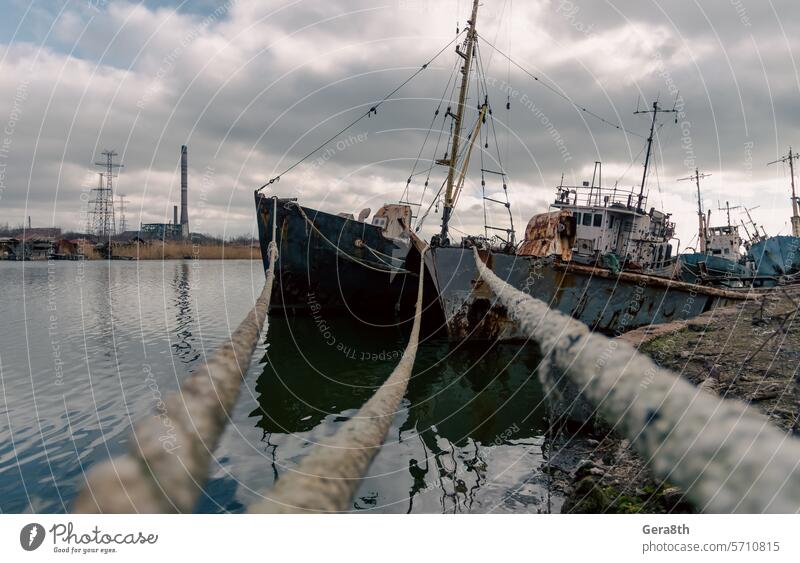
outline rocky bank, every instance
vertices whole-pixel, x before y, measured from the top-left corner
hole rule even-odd
[[[737,305],[708,312],[694,319],[635,330],[620,337],[651,357],[660,365],[671,370],[707,391],[729,400],[740,400],[759,410],[777,426],[797,435],[800,409],[800,288],[776,288]],[[699,509],[687,502],[679,488],[656,480],[628,442],[615,435],[602,433],[589,438],[584,460],[570,473],[551,469],[556,486],[564,490],[567,497],[561,512],[586,513],[677,513],[695,512]]]

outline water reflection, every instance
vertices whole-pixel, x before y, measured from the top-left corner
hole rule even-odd
[[[65,512],[84,481],[83,472],[128,449],[131,424],[154,411],[158,397],[175,390],[206,352],[221,344],[250,309],[264,274],[250,262],[128,262],[56,262],[53,277],[46,263],[0,263],[0,286],[7,288],[8,297],[0,302],[0,315],[7,328],[0,342],[0,415],[7,424],[0,426],[0,512]],[[539,359],[535,351],[519,346],[467,347],[429,341],[420,347],[413,377],[385,444],[376,457],[353,502],[353,510],[406,513],[510,511],[517,512],[547,510],[547,480],[541,470],[546,431],[542,392],[534,373]],[[241,511],[297,464],[315,443],[337,431],[380,386],[400,359],[408,336],[393,328],[375,329],[334,319],[270,318],[267,336],[245,378],[243,389],[217,450],[199,512]],[[53,356],[54,342],[61,346],[58,367]],[[50,290],[57,310],[50,307]]]
[[[193,304],[191,296],[190,267],[187,262],[175,263],[174,275],[171,285],[174,291],[173,303],[175,310],[175,335],[176,339],[171,346],[175,355],[185,364],[194,363],[200,356],[200,350],[196,349],[194,344],[196,340],[192,332],[192,328],[195,321],[193,315]]]
[[[438,341],[421,344],[402,410],[353,505],[353,509],[399,512],[459,512],[482,511],[495,504],[519,510],[520,505],[545,504],[545,480],[530,480],[543,460],[542,449],[547,426],[545,398],[535,373],[540,358],[533,348],[506,345],[458,346]],[[396,364],[406,343],[406,335],[394,330],[368,330],[344,320],[331,320],[322,326],[313,319],[299,317],[290,319],[270,319],[269,346],[255,390],[258,407],[249,414],[262,433],[276,480],[283,469],[298,462],[314,442],[335,432],[380,386]]]

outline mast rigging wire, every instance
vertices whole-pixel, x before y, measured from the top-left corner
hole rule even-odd
[[[377,114],[377,110],[380,106],[421,73],[458,39],[461,33],[459,33],[443,47],[436,54],[393,90],[387,94],[365,112],[347,125],[342,129],[319,145],[303,157],[261,186],[256,190],[257,192],[274,183],[280,180],[281,177],[291,171],[335,139],[357,124],[357,123],[373,114]]]
[[[522,66],[480,34],[477,35],[488,45],[499,54],[504,57],[512,64],[540,84],[569,103],[576,108],[600,121],[605,124],[627,133],[636,137],[645,138],[645,136],[627,129],[620,124],[612,122],[586,107],[579,104],[574,101],[568,96],[535,75]]]

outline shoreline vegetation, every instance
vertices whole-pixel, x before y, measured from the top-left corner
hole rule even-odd
[[[145,244],[134,244],[113,246],[113,257],[146,260],[187,259],[238,259],[261,260],[261,253],[258,245],[231,244],[194,244],[188,241],[184,242],[169,241],[165,242],[152,242]],[[102,259],[97,252],[93,251],[97,258],[85,254],[85,259]]]
[[[94,237],[75,232],[63,232],[60,227],[42,227],[30,228],[20,227],[12,229],[0,226],[0,261],[89,260],[120,259],[127,260],[204,259],[240,259],[257,260],[262,257],[258,240],[248,236],[241,236],[225,239],[200,233],[191,233],[187,239],[155,237],[150,233],[140,233],[115,235],[111,240]]]

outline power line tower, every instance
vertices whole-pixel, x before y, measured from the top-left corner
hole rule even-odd
[[[86,218],[87,216],[86,234],[91,235],[95,234],[95,209],[98,204],[98,192],[104,189],[104,173],[98,173],[98,186],[91,190],[93,198],[87,202],[87,211]]]
[[[126,194],[119,194],[118,199],[119,197],[119,234],[124,233],[127,229],[127,222],[125,213],[126,207],[126,203],[125,198],[127,197]]]
[[[94,209],[92,216],[92,231],[95,236],[102,238],[109,238],[115,234],[115,213],[113,193],[113,179],[115,169],[123,167],[123,165],[114,163],[112,159],[119,154],[112,150],[106,150],[101,153],[105,158],[105,162],[97,162],[94,164],[105,168],[105,174],[101,176],[101,183],[95,190]],[[105,180],[105,185],[102,184],[103,177]]]
[[[800,237],[800,214],[798,208],[800,199],[797,196],[795,186],[794,164],[794,160],[800,158],[800,154],[793,153],[791,146],[787,155],[775,161],[768,163],[769,165],[788,162],[790,168],[790,172],[792,195],[791,199],[792,203],[792,209],[793,213],[791,218],[792,232],[793,236]]]

